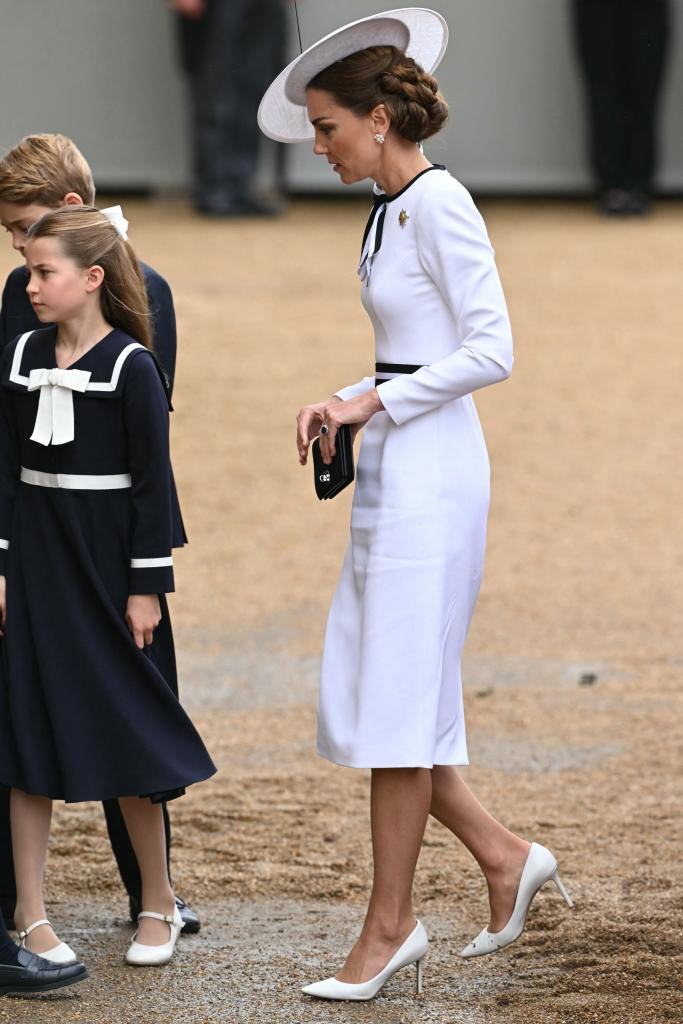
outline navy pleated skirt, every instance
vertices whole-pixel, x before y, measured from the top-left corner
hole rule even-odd
[[[181,795],[186,786],[209,778],[217,771],[200,737],[178,700],[176,666],[172,632],[165,595],[160,595],[162,618],[151,645],[140,651],[125,622],[129,585],[131,505],[129,491],[81,491],[20,485],[14,515],[7,569],[7,617],[0,669],[0,783],[33,794],[73,802],[146,795],[157,801]]]

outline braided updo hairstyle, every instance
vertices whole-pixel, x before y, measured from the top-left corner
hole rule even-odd
[[[441,129],[448,116],[448,105],[439,91],[437,80],[398,48],[389,45],[368,47],[339,61],[320,72],[308,83],[308,87],[325,91],[331,94],[336,103],[361,116],[370,113],[378,104],[384,104],[390,116],[392,127],[404,139],[417,143],[434,135]]]

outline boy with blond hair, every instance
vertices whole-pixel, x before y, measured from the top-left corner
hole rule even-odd
[[[74,143],[61,134],[28,135],[0,161],[0,223],[10,233],[14,249],[23,255],[27,229],[45,214],[63,206],[95,204],[95,185],[89,165]],[[161,275],[145,264],[141,264],[153,318],[155,353],[172,387],[176,357],[176,326],[172,295],[168,285]],[[19,334],[44,326],[37,317],[26,294],[27,273],[24,265],[10,272],[3,292],[0,311],[0,349]]]
[[[95,205],[95,186],[89,165],[73,141],[60,134],[41,134],[26,137],[0,160],[0,222],[10,235],[13,247],[23,256],[27,230],[45,214],[63,206]],[[140,263],[150,304],[155,355],[164,372],[170,402],[176,358],[176,321],[171,290],[162,276],[146,264]],[[14,338],[23,333],[48,326],[38,319],[26,292],[28,272],[22,264],[9,273],[2,295],[0,311],[0,352]],[[140,872],[118,803],[114,800],[103,802],[111,844],[130,902],[131,918],[135,921],[140,908],[141,890]],[[9,791],[0,786],[0,903],[4,920],[11,925],[16,898],[10,831]],[[199,931],[200,923],[196,914],[181,898],[176,899],[185,924],[183,931],[190,934]],[[183,534],[179,508],[175,502],[176,533]],[[167,846],[170,852],[170,824],[164,804]]]

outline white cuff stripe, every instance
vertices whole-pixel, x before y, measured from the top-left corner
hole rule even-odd
[[[0,549],[3,549],[8,550],[10,545],[8,540],[2,539],[0,539]]]
[[[173,559],[171,555],[167,557],[155,558],[131,558],[131,568],[150,568],[173,567]]]

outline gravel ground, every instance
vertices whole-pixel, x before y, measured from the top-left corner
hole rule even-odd
[[[456,956],[464,935],[477,926],[473,919],[465,927],[457,915],[419,910],[431,936],[423,995],[416,997],[414,968],[406,968],[388,984],[377,999],[365,1005],[314,1002],[300,993],[299,986],[333,971],[341,948],[351,945],[361,919],[361,907],[284,901],[214,901],[205,909],[214,923],[201,935],[182,939],[171,970],[130,969],[121,960],[131,929],[109,904],[79,905],[60,908],[65,933],[87,959],[91,976],[81,985],[46,996],[7,999],[0,1007],[0,1021],[36,1023],[69,1020],[91,1023],[115,1021],[139,1024],[173,1024],[177,1021],[300,1024],[359,1021],[371,1024],[487,1024],[492,1020],[530,1020],[573,1024],[578,1021],[680,1021],[678,1013],[664,1003],[669,987],[660,954],[650,951],[645,955],[648,979],[627,979],[624,958],[614,954],[608,964],[577,939],[586,933],[586,908],[562,915],[555,892],[542,892],[524,941],[503,955],[465,963]],[[632,997],[651,1002],[650,1013],[643,1014],[631,1006]],[[563,944],[562,954],[547,953],[556,944]],[[655,997],[653,987],[662,986]]]
[[[206,924],[200,936],[183,938],[172,967],[160,971],[128,969],[121,960],[130,933],[98,810],[91,805],[58,809],[47,889],[56,896],[49,913],[91,969],[89,982],[69,992],[1,1004],[0,1021],[123,1024],[214,1021],[292,1024],[325,1020],[441,1024],[548,1024],[661,1024],[683,1020],[680,978],[681,874],[676,740],[669,723],[680,718],[681,665],[665,665],[648,677],[622,667],[531,662],[473,662],[467,694],[472,764],[466,777],[494,812],[519,831],[553,847],[577,906],[568,911],[551,885],[535,901],[523,939],[501,955],[463,964],[456,954],[487,919],[483,882],[471,860],[438,823],[430,822],[416,880],[417,909],[432,938],[426,993],[416,999],[408,969],[370,1006],[314,1004],[299,995],[300,984],[333,972],[360,925],[370,874],[367,816],[368,780],[365,772],[343,772],[315,757],[311,745],[315,717],[310,704],[293,704],[287,688],[256,708],[245,709],[249,687],[235,687],[224,703],[233,709],[195,715],[222,769],[219,777],[173,807],[176,877],[179,891],[196,903]],[[252,654],[250,680],[268,680],[274,672],[268,653]],[[649,744],[647,772],[630,753],[635,743]],[[277,656],[284,681],[296,673],[297,657],[290,666],[281,651]],[[267,737],[270,759],[262,754]]]
[[[206,925],[199,937],[183,939],[172,966],[158,971],[128,969],[121,960],[130,931],[98,806],[57,806],[48,877],[51,916],[91,969],[87,983],[59,995],[0,1001],[0,1023],[197,1024],[208,1021],[284,1024],[355,1020],[377,1024],[661,1024],[683,1021],[680,918],[683,907],[680,798],[683,589],[683,479],[677,469],[683,426],[683,306],[680,301],[680,245],[683,204],[662,204],[653,217],[638,223],[605,223],[581,204],[501,202],[484,204],[512,313],[518,360],[511,381],[477,397],[494,467],[487,572],[467,648],[465,679],[471,762],[465,778],[498,818],[554,850],[577,907],[570,912],[551,888],[534,903],[524,938],[507,952],[464,965],[456,953],[486,922],[485,890],[475,864],[438,823],[429,824],[416,880],[416,904],[432,938],[425,994],[416,999],[406,970],[371,1005],[317,1004],[300,997],[299,985],[335,970],[357,933],[370,880],[367,773],[337,769],[314,755],[315,700],[322,631],[348,532],[349,493],[321,507],[313,497],[309,471],[296,467],[292,423],[297,407],[363,375],[372,361],[370,330],[358,302],[354,263],[366,211],[364,204],[300,202],[278,222],[221,223],[199,220],[180,203],[125,202],[134,245],[174,286],[181,336],[173,431],[176,473],[192,544],[179,556],[174,610],[184,695],[221,771],[172,807],[177,891],[200,909]]]

